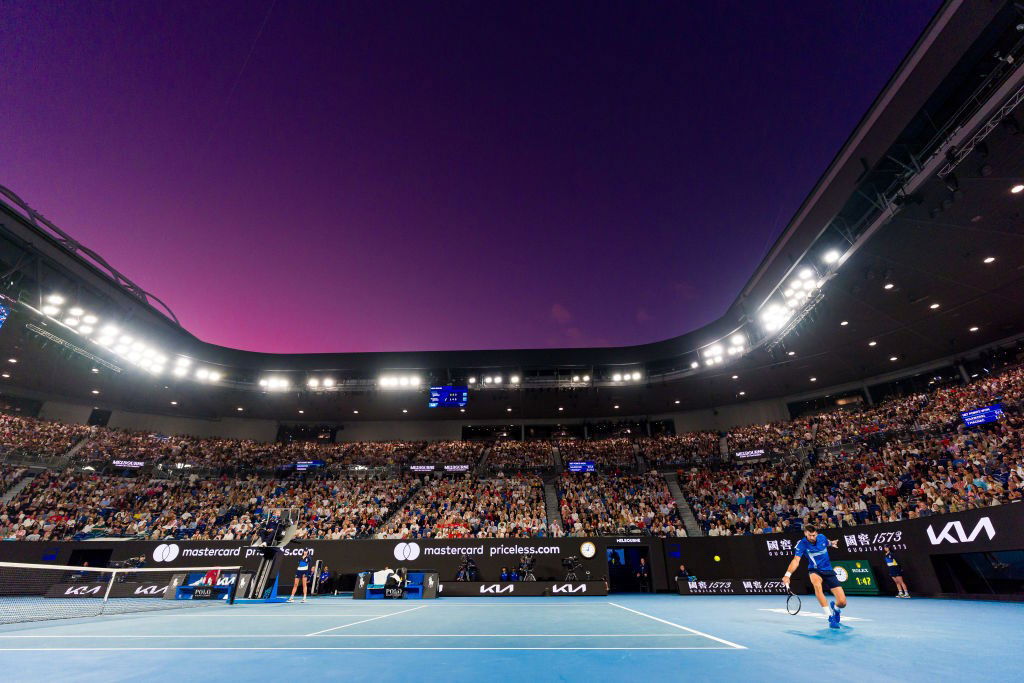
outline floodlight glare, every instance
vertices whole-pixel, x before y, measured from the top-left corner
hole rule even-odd
[[[741,334],[736,334],[732,336],[730,342],[735,346],[741,346],[746,342],[745,337]]]
[[[319,380],[315,378],[309,378],[307,381],[307,385],[312,388],[317,388],[320,384]]]
[[[201,368],[196,371],[195,375],[198,379],[203,380],[208,379],[210,372],[205,368]]]
[[[175,368],[173,372],[175,376],[182,377],[187,374],[187,369],[179,366]]]
[[[699,367],[699,363],[696,361],[692,361],[690,367],[692,368],[690,369],[695,369]]]
[[[49,316],[54,316],[60,313],[60,308],[56,306],[51,305],[47,305],[42,308],[43,313]]]
[[[417,387],[419,386],[420,382],[420,378],[417,376],[411,376],[409,380],[410,384],[410,386]]]
[[[65,302],[65,298],[57,294],[53,294],[48,297],[46,301],[51,304],[59,306]]]
[[[221,378],[221,373],[216,371],[210,371],[208,375],[209,382],[218,382]],[[287,382],[285,382],[285,386],[287,386]]]
[[[91,314],[87,314],[82,317],[82,321],[86,323],[91,325],[95,324],[99,321],[96,316]]]
[[[492,377],[488,376],[487,375],[484,379],[484,383],[487,384],[488,384],[492,383],[493,379]]]
[[[613,374],[612,379],[614,382],[618,382],[622,380],[622,376],[620,373],[617,373]]]
[[[468,379],[468,383],[471,384],[475,384],[476,382],[476,378],[474,377],[469,377]]]
[[[63,320],[64,324],[70,327],[77,327],[79,324],[79,319],[75,317],[68,317]]]
[[[519,376],[513,374],[510,378],[510,383],[515,384],[519,384],[520,380]]]
[[[641,378],[641,373],[639,372],[633,372],[632,375],[632,379],[635,381],[639,381]]]
[[[572,378],[572,382],[579,382],[580,380],[580,376],[576,375],[575,374]]]
[[[92,333],[94,329],[91,325],[82,325],[78,331],[82,334],[87,335]]]
[[[583,382],[589,382],[590,380],[590,376],[588,375],[584,375],[582,379]]]
[[[78,317],[82,316],[84,312],[80,307],[73,307],[69,309],[69,313],[73,316]]]
[[[839,260],[840,256],[839,252],[836,250],[830,250],[824,254],[823,259],[824,262],[831,265]]]
[[[807,280],[814,277],[814,270],[808,267],[804,267],[806,268],[801,269],[798,275],[801,280]]]
[[[333,387],[335,384],[335,380],[332,378],[325,378],[323,381],[323,385],[326,387]]]
[[[399,385],[402,386],[408,386],[409,382],[408,378],[403,376],[399,380]]]
[[[503,380],[501,376],[499,375],[500,376],[495,376],[494,381],[495,384],[501,384]]]

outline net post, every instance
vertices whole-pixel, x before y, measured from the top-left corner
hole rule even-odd
[[[111,590],[116,578],[117,574],[117,569],[111,572],[109,579],[103,599],[103,604],[107,603]]]

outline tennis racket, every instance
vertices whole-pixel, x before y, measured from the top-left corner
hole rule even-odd
[[[800,597],[792,592],[791,588],[787,587],[788,595],[787,594],[786,606],[787,612],[791,615],[796,615],[800,612],[801,606],[801,601]]]

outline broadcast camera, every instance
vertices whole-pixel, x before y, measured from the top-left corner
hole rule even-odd
[[[578,573],[582,568],[583,565],[578,556],[573,555],[561,559],[561,562],[567,573],[566,574],[565,581],[579,581]],[[588,579],[589,577],[590,571],[583,572]]]
[[[519,564],[519,574],[522,581],[537,581],[536,577],[534,573],[535,559],[534,555],[522,555]]]
[[[479,571],[474,560],[463,554],[460,559],[460,563],[455,577],[455,581],[479,581]]]

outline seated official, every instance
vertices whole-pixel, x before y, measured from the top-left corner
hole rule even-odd
[[[675,580],[680,580],[691,581],[695,579],[692,577],[686,568],[684,564],[680,564],[679,568],[675,575]]]

